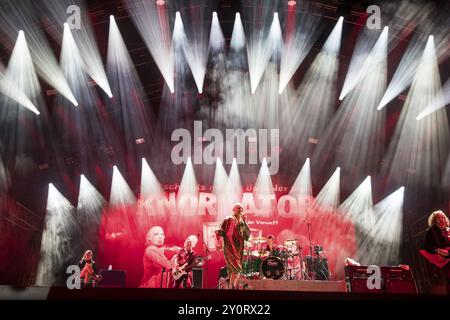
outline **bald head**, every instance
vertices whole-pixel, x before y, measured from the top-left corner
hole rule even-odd
[[[163,246],[165,237],[163,229],[159,226],[153,226],[148,232],[146,238],[146,240],[147,244],[151,244],[155,246]]]

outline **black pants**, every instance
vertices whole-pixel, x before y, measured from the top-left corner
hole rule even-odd
[[[189,288],[192,286],[192,282],[190,278],[189,274],[182,275],[179,279],[174,281],[173,289],[174,288],[180,288],[181,284],[183,284],[183,288]]]
[[[444,273],[446,280],[446,284],[447,294],[450,295],[450,263],[447,263],[447,264],[442,270]]]

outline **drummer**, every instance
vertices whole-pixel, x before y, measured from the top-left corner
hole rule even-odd
[[[267,244],[264,249],[268,254],[273,253],[274,250],[276,250],[275,239],[276,238],[272,235],[269,235],[267,238]]]

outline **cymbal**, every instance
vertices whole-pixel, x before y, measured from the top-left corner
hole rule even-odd
[[[293,245],[298,243],[298,240],[296,239],[289,239],[285,241],[284,244],[287,245]]]

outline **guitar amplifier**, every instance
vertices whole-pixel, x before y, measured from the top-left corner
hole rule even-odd
[[[192,274],[193,288],[198,289],[202,289],[203,287],[203,268],[195,267],[197,268],[192,268]]]
[[[381,289],[369,289],[367,286],[367,279],[371,276],[367,272],[368,266],[345,266],[345,276],[349,293],[350,292],[371,293],[391,293],[404,294],[402,293],[416,294],[417,290],[415,284],[410,268],[405,268],[393,266],[384,266],[380,267],[381,273]]]
[[[377,289],[369,289],[367,285],[367,280],[369,276],[367,272],[368,266],[346,266],[344,269],[348,292],[367,293],[383,293],[383,288]]]

